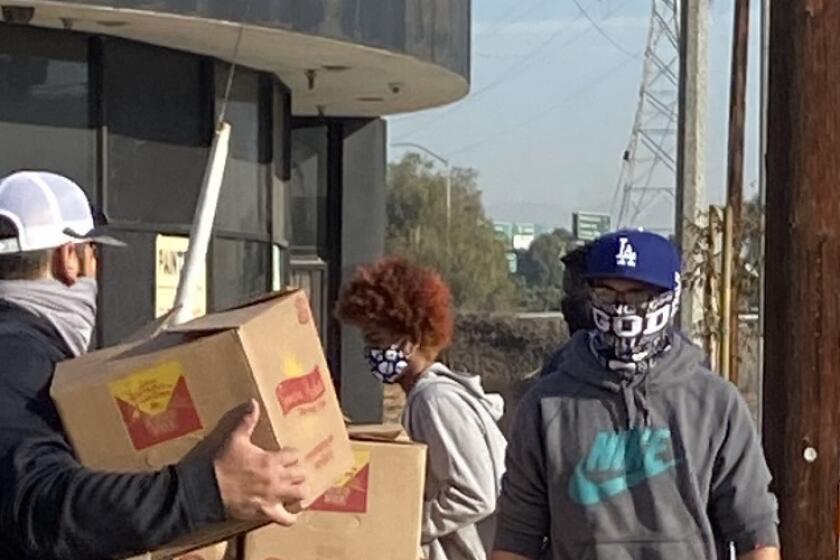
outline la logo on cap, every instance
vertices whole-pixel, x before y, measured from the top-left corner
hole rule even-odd
[[[619,266],[635,268],[637,263],[637,254],[632,245],[626,237],[621,237],[619,240],[620,246],[617,254],[616,255],[616,264]]]

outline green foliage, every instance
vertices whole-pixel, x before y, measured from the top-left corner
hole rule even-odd
[[[436,170],[430,161],[415,153],[408,153],[399,162],[389,164],[389,191],[387,205],[388,224],[386,246],[387,254],[403,256],[438,270],[450,285],[456,305],[463,310],[492,311],[511,309],[516,299],[516,290],[509,274],[503,245],[496,236],[492,224],[485,214],[477,181],[477,173],[474,169],[453,168],[451,178],[451,220],[447,229],[446,206],[446,175]]]
[[[751,200],[744,203],[743,208],[740,265],[736,273],[736,278],[738,283],[739,303],[739,312],[752,312],[758,309],[760,296],[761,244],[763,233],[762,227],[764,210],[757,196]]]
[[[533,242],[527,251],[520,253],[518,261],[518,269],[517,274],[520,280],[522,299],[521,303],[522,307],[530,311],[560,311],[564,293],[564,266],[561,259],[566,253],[570,243],[574,238],[571,233],[563,229],[556,229],[551,233],[538,236]]]

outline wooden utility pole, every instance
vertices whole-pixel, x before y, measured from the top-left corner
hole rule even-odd
[[[840,112],[836,107],[840,98],[840,3],[835,0],[785,0],[772,3],[770,32],[767,176],[766,328],[764,395],[764,445],[775,480],[773,487],[780,501],[782,547],[785,560],[838,560],[838,481],[840,474]]]
[[[680,61],[678,130],[676,204],[675,227],[676,237],[685,259],[684,270],[694,269],[696,263],[689,259],[697,244],[697,223],[700,216],[699,207],[705,196],[705,160],[706,148],[705,139],[708,86],[708,70],[707,43],[709,15],[709,0],[680,0]],[[680,327],[690,335],[701,316],[703,302],[701,293],[687,285],[683,287],[680,314]]]
[[[731,267],[733,272],[730,287],[731,293],[728,330],[730,351],[728,369],[730,380],[737,384],[738,379],[740,314],[739,289],[740,249],[742,245],[743,193],[745,121],[748,55],[749,22],[750,0],[735,0],[731,68],[727,181],[727,203],[732,213],[732,240],[733,246]]]
[[[720,328],[717,311],[718,300],[715,296],[715,291],[717,284],[717,258],[716,253],[718,232],[717,231],[717,207],[710,204],[708,214],[708,222],[706,242],[704,296],[704,322],[706,326],[704,334],[705,338],[704,348],[712,364],[718,365],[718,355]]]

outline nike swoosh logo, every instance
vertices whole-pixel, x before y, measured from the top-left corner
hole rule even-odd
[[[570,480],[569,487],[569,493],[573,500],[580,505],[587,506],[597,505],[607,499],[617,496],[642,483],[666,472],[676,465],[676,460],[665,462],[655,458],[645,460],[644,468],[622,474],[602,481],[594,482],[587,477],[584,467],[584,461],[578,463]]]

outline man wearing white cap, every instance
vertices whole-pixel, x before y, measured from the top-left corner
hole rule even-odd
[[[67,178],[48,172],[24,171],[0,179],[0,559],[114,558],[152,549],[207,524],[229,519],[274,521],[286,525],[293,523],[298,502],[307,496],[305,482],[293,450],[270,452],[254,446],[249,439],[260,415],[254,403],[214,457],[194,458],[149,474],[122,474],[88,471],[77,462],[61,428],[60,418],[48,394],[55,363],[87,352],[96,319],[96,245],[124,245],[95,227],[87,198],[80,187]]]

